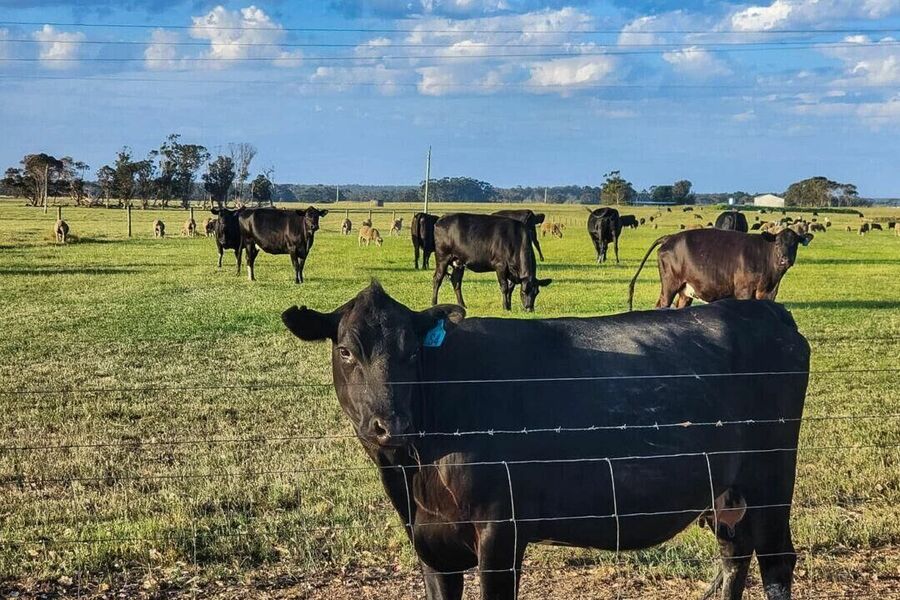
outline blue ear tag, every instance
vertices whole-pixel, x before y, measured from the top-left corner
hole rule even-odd
[[[426,347],[431,347],[433,348],[441,346],[445,338],[446,334],[444,327],[444,320],[440,319],[433,328],[427,332],[424,338],[423,345]]]

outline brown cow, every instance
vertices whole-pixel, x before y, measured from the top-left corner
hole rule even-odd
[[[383,240],[379,233],[378,229],[366,225],[360,227],[358,235],[358,245],[362,245],[364,240],[367,247],[374,241],[379,248],[383,244]]]
[[[56,237],[57,242],[64,244],[67,242],[67,238],[69,233],[69,225],[63,220],[61,219],[56,221],[55,225],[53,230]]]
[[[194,237],[196,234],[197,226],[195,220],[190,217],[184,224],[182,228],[181,235],[183,236]]]
[[[807,245],[813,238],[812,234],[800,235],[790,229],[785,229],[775,236],[768,233],[752,234],[715,229],[693,230],[664,236],[656,240],[647,251],[629,287],[629,311],[632,307],[634,287],[640,272],[655,247],[659,245],[658,262],[661,281],[661,291],[656,307],[669,308],[675,300],[677,308],[689,306],[694,298],[710,302],[731,297],[739,299],[775,299],[782,278],[795,261],[799,244]]]

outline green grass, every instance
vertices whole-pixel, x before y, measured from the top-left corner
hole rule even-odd
[[[50,240],[55,215],[3,201],[0,205],[0,403],[0,578],[55,578],[62,574],[110,572],[137,565],[167,567],[183,562],[204,565],[206,572],[278,563],[303,571],[332,567],[412,563],[410,550],[372,470],[355,440],[301,440],[297,436],[350,433],[332,392],[327,345],[300,344],[281,324],[280,313],[294,303],[332,310],[377,277],[397,299],[419,310],[429,304],[431,272],[414,271],[407,228],[399,238],[388,236],[391,207],[375,216],[386,242],[382,248],[357,248],[356,237],[338,235],[343,206],[324,219],[301,286],[293,285],[289,259],[260,254],[255,284],[234,275],[233,255],[227,253],[224,269],[217,271],[212,240],[178,236],[184,211],[134,211],[134,238],[126,240],[123,210],[65,208],[64,215],[78,241],[64,247]],[[863,237],[843,231],[857,216],[832,214],[833,228],[813,241],[784,280],[779,295],[812,343],[814,370],[895,368],[900,357],[900,239],[891,232],[875,232]],[[802,452],[797,493],[794,526],[798,547],[818,553],[847,548],[878,548],[900,542],[900,468],[897,448]],[[586,213],[582,207],[551,207],[550,217],[568,224],[563,240],[545,238],[540,274],[555,280],[538,298],[536,315],[525,315],[515,294],[512,318],[613,314],[625,310],[628,282],[649,243],[681,224],[712,221],[716,213],[706,208],[702,221],[682,212],[663,213],[660,229],[625,230],[621,244],[622,263],[597,266],[585,229]],[[896,372],[813,376],[807,402],[809,415],[900,413]],[[900,445],[900,419],[805,422],[801,442],[807,446]],[[697,575],[709,567],[693,559],[714,555],[710,533],[693,527],[670,544],[627,558],[637,568],[653,573]],[[466,273],[465,290],[470,316],[501,315],[495,276]],[[599,559],[595,551],[533,549],[528,556],[550,564]],[[638,280],[636,307],[652,307],[659,289],[652,263]],[[834,563],[822,559],[808,563],[826,576],[838,576]],[[164,219],[171,237],[152,238],[152,221]],[[55,450],[8,449],[44,445],[75,446]],[[27,394],[1,393],[21,389],[70,391]],[[413,206],[396,206],[408,226]],[[656,209],[624,210],[645,217]],[[434,206],[439,214],[464,207]],[[169,440],[192,441],[178,445],[149,443]],[[449,281],[440,298],[452,301]],[[335,466],[356,470],[309,472]],[[252,383],[261,388],[222,388]],[[889,214],[872,209],[866,217]]]

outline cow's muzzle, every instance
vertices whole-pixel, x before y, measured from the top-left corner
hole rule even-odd
[[[383,419],[375,417],[371,420],[369,428],[369,438],[380,446],[388,448],[394,448],[401,447],[407,444],[412,432],[412,428],[409,422],[401,419]]]

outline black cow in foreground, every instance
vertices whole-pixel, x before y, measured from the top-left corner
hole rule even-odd
[[[215,239],[218,253],[218,268],[222,268],[223,254],[225,249],[233,249],[235,255],[237,267],[236,274],[240,273],[243,248],[240,227],[238,220],[239,215],[243,209],[232,210],[224,208],[212,208],[211,211],[217,217],[213,222],[213,235]]]
[[[537,543],[624,551],[651,547],[670,539],[698,519],[715,524],[724,567],[709,593],[728,600],[740,600],[754,552],[768,600],[789,600],[796,558],[790,524],[800,424],[808,380],[810,349],[788,312],[775,303],[728,300],[675,312],[651,311],[605,317],[534,320],[465,318],[461,307],[442,304],[417,313],[392,298],[376,283],[330,314],[293,306],[281,315],[288,329],[304,341],[330,340],[333,381],[338,399],[371,461],[421,563],[428,600],[459,600],[463,595],[464,571],[477,567],[482,599],[515,600],[527,545]],[[716,423],[720,426],[662,426],[669,424]]]
[[[537,226],[543,223],[546,217],[544,213],[535,213],[531,210],[527,209],[508,209],[493,212],[492,215],[507,217],[522,222],[529,228],[529,232],[531,236],[532,243],[536,250],[541,261],[545,261],[538,238],[537,231]]]
[[[720,214],[717,218],[714,225],[715,229],[736,231],[746,233],[749,231],[748,223],[745,215],[738,211],[727,211]]]
[[[628,307],[632,309],[634,287],[638,276],[653,249],[659,245],[658,264],[661,282],[661,290],[656,308],[669,308],[675,300],[677,309],[689,306],[695,298],[708,302],[726,298],[775,300],[782,277],[795,262],[799,244],[806,246],[814,238],[812,234],[801,235],[788,227],[774,235],[769,233],[751,234],[715,229],[703,229],[680,232],[659,238],[649,248],[629,286]]]
[[[606,207],[591,211],[587,222],[588,232],[594,245],[597,255],[597,262],[602,263],[606,261],[608,245],[613,243],[616,260],[619,264],[618,242],[622,229],[622,223],[618,211],[612,208]]]
[[[460,288],[466,267],[477,273],[496,272],[500,286],[503,308],[510,311],[513,288],[519,283],[523,307],[527,311],[533,311],[535,300],[541,288],[550,285],[551,279],[537,279],[534,251],[532,247],[532,227],[518,220],[502,216],[457,213],[442,217],[436,222],[434,230],[436,268],[434,274],[432,304],[437,304],[438,292],[448,269],[452,266],[451,282],[459,305],[465,306]]]
[[[271,208],[243,209],[238,218],[243,246],[247,252],[248,278],[255,281],[254,264],[260,249],[271,254],[290,254],[295,274],[295,283],[303,283],[303,268],[313,244],[315,232],[319,229],[319,219],[327,214],[328,210],[320,210],[311,206],[303,210],[283,210]]]
[[[434,251],[434,226],[439,217],[428,213],[416,212],[413,217],[410,228],[412,243],[414,250],[414,265],[415,269],[419,269],[419,255],[421,250],[422,256],[422,269],[428,269],[430,256]]]

